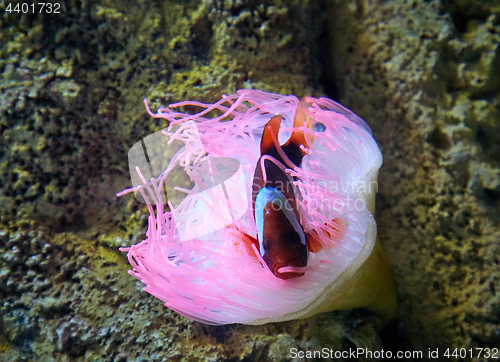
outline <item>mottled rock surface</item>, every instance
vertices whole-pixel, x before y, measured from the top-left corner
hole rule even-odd
[[[326,20],[319,3],[275,0],[258,4],[253,1],[89,1],[73,2],[74,8],[66,15],[32,28],[38,19],[26,17],[16,33],[4,20],[0,27],[0,283],[0,360],[5,361],[278,361],[289,360],[290,347],[305,350],[328,348],[336,351],[355,347],[380,348],[382,344],[376,331],[377,319],[362,311],[330,314],[313,319],[257,327],[247,326],[212,327],[192,322],[166,309],[160,301],[142,291],[142,284],[126,273],[130,266],[118,248],[142,241],[147,225],[147,209],[130,196],[117,200],[115,193],[130,185],[127,156],[128,149],[141,138],[166,126],[161,120],[150,119],[141,100],[147,96],[153,108],[184,99],[211,101],[240,88],[255,88],[300,96],[318,89],[319,68],[311,55],[318,50],[312,41],[320,35],[314,26]]]
[[[374,331],[372,322],[361,314],[333,314],[325,317],[257,327],[240,325],[215,327],[191,322],[165,308],[157,299],[142,291],[142,286],[126,273],[129,266],[122,253],[115,249],[104,246],[96,234],[78,235],[61,233],[52,238],[32,232],[0,233],[2,264],[0,274],[3,302],[0,308],[2,319],[2,339],[0,355],[3,361],[31,360],[36,361],[68,360],[73,361],[182,361],[210,360],[282,361],[288,356],[290,348],[307,349],[321,349],[321,345],[336,350],[357,346],[380,346],[380,341]]]
[[[396,335],[404,335],[404,345],[417,350],[456,348],[496,348],[500,339],[500,273],[499,266],[500,244],[500,72],[500,1],[455,1],[363,1],[346,3],[338,0],[332,14],[337,14],[332,27],[332,60],[339,101],[353,109],[371,125],[384,155],[384,164],[379,175],[379,193],[377,201],[377,219],[380,237],[394,270],[401,303]]]

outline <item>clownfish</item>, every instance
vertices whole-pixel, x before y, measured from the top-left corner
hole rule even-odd
[[[287,279],[302,276],[304,272],[290,271],[278,271],[284,267],[303,267],[307,265],[309,249],[306,235],[301,224],[292,182],[283,168],[300,167],[308,145],[304,132],[295,130],[287,142],[282,145],[278,144],[278,135],[281,122],[283,117],[275,114],[265,125],[260,146],[260,156],[255,170],[252,187],[252,206],[257,229],[257,239],[252,238],[262,258],[276,277]],[[302,101],[297,110],[294,121],[294,127],[309,126],[309,121],[305,112],[305,106]]]

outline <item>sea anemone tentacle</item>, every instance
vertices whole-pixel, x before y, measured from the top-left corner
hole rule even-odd
[[[190,101],[179,102],[152,112],[145,100],[147,112],[153,117],[166,119],[170,125],[163,132],[167,142],[181,141],[185,146],[175,152],[166,170],[149,181],[138,171],[143,184],[124,191],[118,195],[139,191],[150,212],[145,240],[124,250],[134,270],[129,273],[146,284],[145,290],[163,301],[167,307],[189,318],[209,324],[245,323],[260,324],[307,317],[330,310],[364,307],[379,313],[387,321],[396,309],[395,289],[385,257],[376,237],[376,225],[373,215],[377,175],[382,162],[382,156],[367,124],[348,109],[327,98],[306,97],[301,102],[294,96],[285,96],[254,90],[239,90],[236,94],[226,95],[213,104]],[[305,233],[310,236],[311,251],[305,267],[282,266],[279,273],[292,272],[300,276],[286,280],[278,278],[268,268],[255,244],[258,233],[252,211],[252,188],[253,174],[260,157],[260,144],[265,125],[275,115],[282,115],[282,124],[274,144],[283,145],[294,132],[300,132],[306,145],[302,145],[303,156],[300,166],[281,156],[285,163],[277,162],[293,185],[300,222]],[[175,168],[183,169],[192,182],[192,188],[179,185],[167,185],[186,194],[181,200],[165,200],[162,189]],[[200,107],[200,112],[190,115],[176,110],[183,106]],[[302,125],[297,127],[293,122],[297,112],[301,112]],[[260,160],[277,161],[267,156]]]

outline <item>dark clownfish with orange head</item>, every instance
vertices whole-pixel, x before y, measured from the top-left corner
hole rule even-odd
[[[292,168],[296,165],[300,167],[305,151],[309,146],[304,132],[295,129],[288,141],[281,146],[278,142],[278,135],[281,122],[283,117],[279,115],[274,115],[264,128],[260,147],[261,155],[258,161],[254,175],[252,190],[252,204],[257,230],[257,238],[252,240],[266,264],[276,277],[287,279],[301,276],[305,273],[295,270],[279,270],[285,267],[303,267],[307,265],[309,249],[308,248],[307,237],[301,225],[293,184],[284,169],[285,167]],[[294,127],[311,126],[305,110],[306,103],[301,101],[295,114]]]

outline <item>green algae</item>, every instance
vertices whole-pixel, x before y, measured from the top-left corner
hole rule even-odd
[[[28,172],[31,182],[4,182],[2,224],[15,229],[18,219],[15,215],[25,215],[43,225],[60,225],[63,230],[77,224],[82,227],[94,224],[81,210],[97,206],[92,199],[100,200],[109,206],[95,208],[102,222],[108,221],[116,205],[113,194],[92,185],[107,183],[115,192],[126,186],[125,148],[150,132],[165,127],[160,121],[150,122],[144,111],[141,99],[146,96],[153,100],[152,108],[188,98],[209,101],[239,88],[251,87],[300,95],[310,93],[313,75],[307,72],[308,55],[304,43],[304,32],[291,21],[288,8],[269,5],[254,8],[245,4],[226,4],[223,11],[217,9],[210,3],[177,5],[174,1],[155,4],[136,2],[132,4],[105,2],[95,4],[84,1],[76,6],[66,20],[60,19],[31,29],[25,34],[3,35],[0,66],[3,71],[0,128],[6,129],[2,180],[14,180]],[[16,142],[23,142],[22,149]],[[299,10],[301,5],[293,5]]]
[[[0,292],[2,296],[0,346],[1,359],[54,360],[238,360],[287,361],[287,348],[312,349],[383,348],[375,327],[379,322],[364,312],[331,313],[307,320],[258,327],[242,326],[211,327],[187,321],[141,290],[142,285],[125,272],[130,268],[124,255],[116,249],[142,241],[147,225],[148,211],[131,196],[117,201],[113,194],[129,186],[126,155],[129,147],[145,136],[166,126],[158,120],[150,120],[141,101],[146,96],[154,109],[186,98],[209,102],[240,88],[254,88],[286,94],[321,94],[321,85],[336,93],[337,99],[367,120],[384,154],[377,204],[379,234],[399,284],[401,307],[393,336],[405,339],[400,347],[417,350],[439,347],[491,347],[498,336],[498,267],[499,133],[498,94],[500,90],[498,1],[394,1],[378,4],[362,1],[333,1],[327,13],[322,2],[275,0],[257,6],[251,1],[195,2],[81,1],[68,17],[16,34],[0,25],[0,178],[3,185],[0,196]],[[323,30],[322,20],[331,27]]]
[[[351,318],[346,314],[333,314],[321,320],[312,319],[257,327],[249,326],[210,326],[190,322],[164,307],[160,301],[141,291],[141,286],[125,272],[130,267],[118,250],[99,245],[98,238],[94,233],[87,234],[61,233],[51,238],[41,233],[18,233],[8,235],[2,233],[2,262],[10,263],[10,270],[3,284],[9,294],[0,308],[3,322],[2,331],[11,347],[0,351],[2,358],[28,358],[38,361],[47,361],[56,356],[65,356],[78,360],[114,360],[122,358],[135,359],[180,361],[185,360],[221,359],[282,361],[287,359],[289,347],[301,349],[317,349],[321,348],[316,337],[321,330],[330,331],[323,336],[323,343],[340,350],[350,343],[361,346],[371,339],[376,338],[372,322],[361,314]],[[354,328],[353,319],[358,326]],[[20,253],[21,248],[26,252]]]

